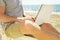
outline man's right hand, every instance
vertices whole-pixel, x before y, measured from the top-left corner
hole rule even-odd
[[[34,19],[31,17],[19,17],[17,18],[19,22],[25,22],[25,20],[29,20],[33,22],[34,22]]]

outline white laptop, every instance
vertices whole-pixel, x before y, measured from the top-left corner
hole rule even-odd
[[[37,23],[39,25],[45,23],[50,23],[50,18],[54,9],[54,5],[42,5],[40,9],[36,18],[35,23]],[[58,27],[53,27],[59,32],[60,34],[60,30],[58,30]],[[52,23],[52,25],[53,25],[53,24]]]
[[[38,10],[38,15],[36,17],[35,23],[37,23],[39,25],[43,23],[48,22],[50,16],[52,11],[54,10],[54,6],[52,5],[42,5],[39,11]]]

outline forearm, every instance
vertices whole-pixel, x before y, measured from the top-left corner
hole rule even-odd
[[[0,22],[13,22],[17,21],[17,18],[15,18],[8,16],[4,15],[0,15]]]
[[[1,6],[0,7],[0,22],[13,22],[17,20],[18,19],[5,15],[5,7]]]

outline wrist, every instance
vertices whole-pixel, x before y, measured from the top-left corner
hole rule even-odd
[[[23,17],[17,17],[17,20],[20,22],[24,22],[25,20],[25,18]]]

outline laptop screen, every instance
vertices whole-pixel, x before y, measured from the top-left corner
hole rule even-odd
[[[52,5],[42,5],[40,9],[36,18],[35,24],[36,22],[39,26],[41,24],[49,21],[49,17],[50,17],[52,10],[53,12],[54,6]]]

